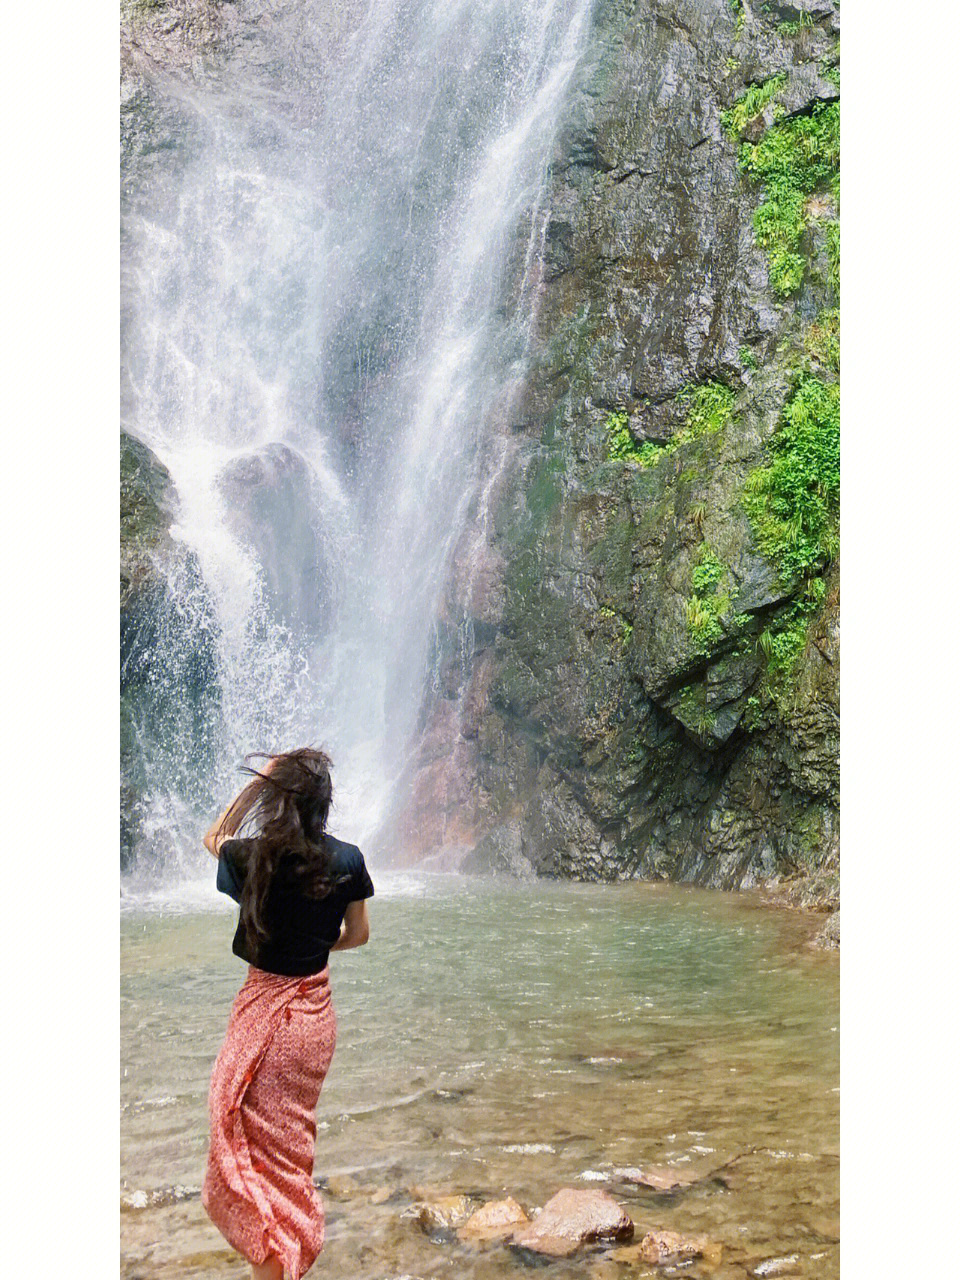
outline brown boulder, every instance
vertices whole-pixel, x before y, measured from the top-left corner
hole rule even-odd
[[[508,1196],[503,1200],[487,1202],[468,1219],[458,1231],[461,1240],[485,1241],[508,1236],[517,1228],[529,1222],[527,1215],[516,1200]]]
[[[550,1199],[534,1220],[514,1233],[512,1243],[517,1246],[554,1257],[569,1256],[580,1244],[601,1239],[630,1239],[633,1233],[633,1221],[607,1191],[563,1188]]]

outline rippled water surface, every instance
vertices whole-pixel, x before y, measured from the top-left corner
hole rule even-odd
[[[684,1267],[683,1275],[789,1274],[828,1279],[838,1275],[838,965],[804,945],[808,923],[742,897],[660,885],[510,885],[447,877],[381,877],[371,906],[372,936],[367,948],[332,956],[331,979],[339,1029],[337,1051],[320,1099],[316,1178],[338,1192],[326,1194],[327,1246],[310,1275],[334,1274],[351,1280],[523,1276],[530,1266],[502,1244],[480,1248],[428,1239],[409,1212],[420,1187],[490,1199],[510,1192],[530,1211],[563,1186],[606,1186],[630,1212],[638,1231],[664,1227],[707,1234],[725,1247],[720,1267]],[[206,1153],[206,1084],[245,967],[229,953],[235,914],[208,886],[175,902],[125,897],[121,934],[122,1005],[121,1130],[122,1275],[128,1278],[241,1277],[249,1272],[205,1217],[198,1197]],[[603,1279],[656,1273],[595,1246],[545,1268],[552,1276]],[[704,1178],[673,1196],[644,1190],[620,1180],[616,1170],[649,1162],[693,1169]]]

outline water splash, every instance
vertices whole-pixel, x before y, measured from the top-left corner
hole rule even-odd
[[[434,621],[453,553],[471,520],[481,526],[498,447],[489,428],[495,404],[521,372],[535,296],[548,162],[564,97],[587,36],[590,0],[472,0],[468,3],[373,0],[363,8],[313,1],[261,21],[243,4],[246,36],[195,87],[167,86],[192,123],[181,144],[138,182],[125,219],[125,421],[170,470],[180,503],[174,533],[198,571],[170,584],[174,598],[201,587],[209,608],[217,695],[204,719],[205,763],[192,778],[176,736],[157,733],[145,806],[149,869],[188,871],[199,858],[190,816],[235,785],[238,759],[251,750],[321,742],[335,756],[339,827],[361,841],[378,828],[409,754],[424,699]],[[157,681],[178,658],[169,644],[151,655]]]

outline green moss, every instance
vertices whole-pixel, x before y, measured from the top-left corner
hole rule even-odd
[[[589,304],[583,303],[574,314],[561,323],[544,346],[541,360],[544,367],[550,370],[553,375],[565,375],[572,392],[581,393],[589,389],[592,370],[592,357],[598,320],[590,314]]]
[[[169,522],[166,509],[171,483],[168,471],[144,444],[122,431],[120,435],[120,514],[121,544],[126,547],[149,549],[159,543],[165,535]]]
[[[742,346],[738,352],[738,357],[742,366],[747,369],[755,371],[758,367],[758,362],[755,354],[748,346]]]
[[[742,96],[728,109],[721,113],[721,125],[731,138],[738,140],[750,122],[762,113],[786,83],[786,75],[782,73],[760,84],[750,86]]]
[[[677,395],[678,402],[685,405],[687,410],[684,427],[668,442],[645,441],[638,444],[628,429],[628,416],[624,411],[609,414],[605,426],[609,439],[609,456],[613,459],[636,461],[642,467],[654,466],[660,459],[673,453],[684,444],[708,434],[714,434],[722,430],[733,416],[736,395],[730,388],[719,382],[710,382],[703,384],[687,384]]]
[[[560,503],[563,491],[563,461],[557,452],[552,451],[542,455],[535,464],[525,495],[525,502],[528,515],[539,525],[543,524]]]
[[[744,143],[740,150],[739,164],[750,179],[764,187],[764,200],[754,214],[754,226],[757,242],[767,251],[771,285],[775,292],[784,297],[796,292],[802,283],[806,264],[800,250],[802,237],[807,226],[806,204],[810,196],[821,189],[838,193],[839,153],[839,103],[817,103],[809,114],[780,121],[767,130],[757,144]]]
[[[706,690],[702,684],[687,685],[679,690],[678,718],[689,728],[703,735],[710,732],[715,722],[715,715],[706,707]]]

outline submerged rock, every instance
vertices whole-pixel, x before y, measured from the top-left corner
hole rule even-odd
[[[420,1203],[417,1212],[417,1220],[422,1229],[429,1235],[443,1235],[451,1232],[470,1216],[471,1206],[469,1198],[463,1195],[445,1195]]]
[[[641,1167],[629,1167],[616,1170],[616,1174],[621,1180],[663,1192],[672,1192],[691,1185],[701,1180],[703,1175],[692,1169],[670,1166],[649,1165]]]
[[[323,1188],[326,1194],[335,1199],[351,1199],[361,1194],[363,1190],[355,1178],[349,1175],[333,1175],[326,1180]]]
[[[763,1260],[751,1268],[751,1275],[761,1280],[767,1277],[774,1277],[796,1275],[799,1271],[799,1255],[793,1254],[788,1256],[774,1257]]]
[[[722,1246],[701,1235],[693,1236],[685,1236],[671,1230],[659,1230],[647,1233],[642,1239],[637,1249],[637,1260],[655,1265],[672,1265],[702,1259],[714,1264],[719,1263],[722,1253]]]
[[[505,1237],[511,1235],[521,1226],[530,1221],[520,1204],[513,1197],[508,1196],[502,1200],[488,1202],[470,1216],[457,1233],[461,1240],[483,1241]]]
[[[610,1194],[602,1190],[563,1188],[548,1201],[533,1221],[513,1234],[512,1242],[515,1246],[553,1257],[570,1256],[581,1244],[593,1241],[631,1239],[634,1229],[631,1218]]]

